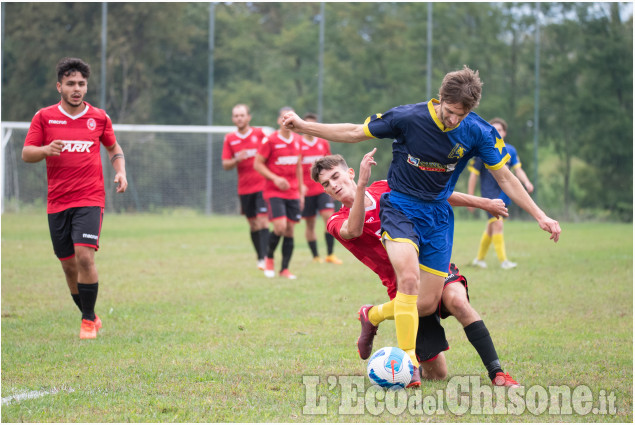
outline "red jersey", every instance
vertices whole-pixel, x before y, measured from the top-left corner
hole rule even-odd
[[[298,163],[301,159],[301,136],[292,132],[288,139],[282,138],[277,130],[264,139],[260,147],[259,154],[265,158],[265,164],[271,172],[287,180],[290,186],[288,190],[282,191],[270,180],[266,180],[263,195],[265,199],[276,197],[286,199],[299,199],[299,184],[297,174],[296,174]]]
[[[312,179],[311,174],[311,168],[315,160],[331,154],[330,146],[327,140],[315,137],[311,143],[302,136],[302,146],[301,144],[302,159],[303,175],[304,183],[307,188],[306,196],[315,196],[324,192],[323,187]]]
[[[237,132],[230,133],[225,136],[222,154],[222,160],[228,160],[233,159],[241,151],[246,151],[247,158],[237,163],[238,184],[237,189],[239,195],[261,192],[264,188],[265,184],[265,178],[254,169],[254,159],[265,136],[261,128],[251,127],[246,134],[241,134]]]
[[[56,140],[62,140],[65,144],[60,156],[50,156],[46,158],[48,189],[48,199],[47,214],[56,213],[69,208],[93,206],[105,207],[105,192],[100,151],[100,142],[106,146],[111,146],[117,143],[110,118],[103,110],[96,108],[85,102],[85,110],[74,117],[63,110],[60,103],[39,110],[33,118],[25,140],[24,146],[45,146]]]
[[[385,249],[381,241],[381,225],[379,212],[380,206],[380,198],[383,193],[390,191],[387,181],[381,180],[370,185],[366,190],[366,195],[373,203],[366,208],[363,232],[359,237],[351,239],[343,239],[340,235],[340,231],[343,224],[349,218],[350,208],[342,206],[339,211],[332,215],[327,223],[327,231],[331,234],[347,249],[364,264],[377,274],[386,288],[391,300],[396,296],[397,288],[397,282],[396,275]]]

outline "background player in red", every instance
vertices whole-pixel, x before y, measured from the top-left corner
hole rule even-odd
[[[265,178],[254,169],[254,159],[265,136],[262,129],[250,126],[251,117],[249,107],[244,104],[236,104],[232,110],[232,122],[237,126],[237,131],[226,135],[224,141],[222,155],[222,165],[225,170],[237,169],[238,181],[237,189],[241,206],[241,211],[246,217],[249,225],[252,242],[257,255],[259,269],[265,270],[265,259],[269,235],[267,215],[267,207],[262,194],[265,184]]]
[[[303,189],[303,179],[301,157],[301,136],[282,127],[264,139],[254,162],[254,168],[267,179],[263,193],[264,198],[268,205],[269,218],[273,225],[273,230],[270,234],[264,273],[266,277],[274,277],[274,253],[282,236],[282,261],[279,276],[290,279],[297,279],[289,270],[289,264],[294,250],[294,225],[300,221],[304,198]],[[284,107],[279,110],[278,124],[281,125],[283,114],[293,110],[289,107]]]
[[[94,309],[98,292],[98,276],[94,256],[99,247],[99,240],[105,203],[105,192],[100,151],[100,143],[105,146],[115,172],[114,182],[118,184],[117,193],[126,192],[127,182],[123,152],[116,140],[110,117],[103,110],[96,108],[84,101],[87,90],[87,81],[90,75],[90,66],[78,58],[64,58],[57,65],[57,89],[61,96],[60,103],[39,110],[33,118],[27,135],[21,157],[25,162],[34,163],[45,159],[47,168],[48,196],[47,212],[50,232],[55,254],[61,262],[73,300],[82,312],[80,339],[94,339],[102,324]]]
[[[313,257],[313,261],[321,263],[322,259],[319,256],[317,245],[317,237],[315,231],[317,213],[319,213],[323,220],[326,226],[327,221],[334,212],[334,202],[332,198],[326,194],[320,184],[312,180],[311,175],[311,169],[313,162],[317,159],[331,154],[330,146],[327,140],[309,135],[302,135],[302,155],[303,179],[306,189],[304,206],[302,214],[306,224],[305,235]],[[334,248],[334,237],[329,233],[325,231],[325,240],[327,248],[327,255],[325,259],[326,263],[342,264],[341,260],[335,256],[333,252]],[[312,113],[308,113],[302,118],[306,121],[313,122],[317,122],[317,115]]]
[[[333,198],[343,203],[343,207],[330,218],[326,227],[341,243],[363,263],[377,274],[386,288],[391,302],[376,306],[365,305],[360,308],[359,319],[362,325],[362,331],[357,343],[360,357],[367,360],[372,351],[372,343],[379,324],[385,320],[395,320],[394,302],[397,291],[397,278],[386,251],[380,240],[380,228],[379,201],[383,193],[390,191],[386,180],[380,180],[367,187],[371,172],[371,166],[376,164],[373,158],[374,150],[365,155],[361,163],[358,184],[354,180],[354,170],[348,167],[344,159],[338,155],[328,156],[316,161],[312,169],[312,179],[319,182]],[[512,386],[518,384],[508,375],[503,372],[495,349],[488,331],[477,312],[471,307],[467,294],[467,280],[458,274],[458,269],[452,265],[449,270],[451,274],[445,281],[441,300],[435,314],[419,318],[419,328],[416,338],[416,360],[421,362],[421,369],[417,368],[409,386],[420,386],[420,376],[426,379],[444,379],[448,372],[443,352],[449,348],[444,331],[438,320],[452,314],[464,326],[468,339],[480,356],[494,385]],[[496,216],[508,214],[502,199],[485,199],[454,192],[448,199],[453,206],[471,206],[484,209]],[[486,330],[474,336],[469,327],[481,327]]]

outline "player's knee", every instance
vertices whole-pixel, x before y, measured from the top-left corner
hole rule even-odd
[[[404,293],[413,295],[418,294],[419,284],[419,276],[413,273],[406,273],[408,272],[400,274],[398,278],[398,291]]]
[[[417,300],[417,306],[418,312],[420,317],[427,316],[434,313],[438,306],[438,300],[431,296],[427,296],[425,297],[419,296]]]

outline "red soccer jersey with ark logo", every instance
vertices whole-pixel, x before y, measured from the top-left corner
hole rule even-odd
[[[78,115],[72,116],[65,112],[59,103],[39,110],[33,118],[25,142],[25,146],[45,146],[56,140],[62,140],[65,144],[60,156],[51,156],[46,158],[48,189],[48,200],[47,213],[51,214],[75,207],[98,206],[105,207],[105,194],[100,149],[100,143],[112,147],[116,142],[111,120],[103,110],[94,107],[85,102],[86,108]]]

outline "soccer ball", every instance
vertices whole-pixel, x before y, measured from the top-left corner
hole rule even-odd
[[[368,361],[367,372],[371,382],[382,387],[390,387],[397,386],[403,388],[410,383],[414,372],[414,367],[408,354],[399,348],[395,347],[385,347],[376,351]]]

